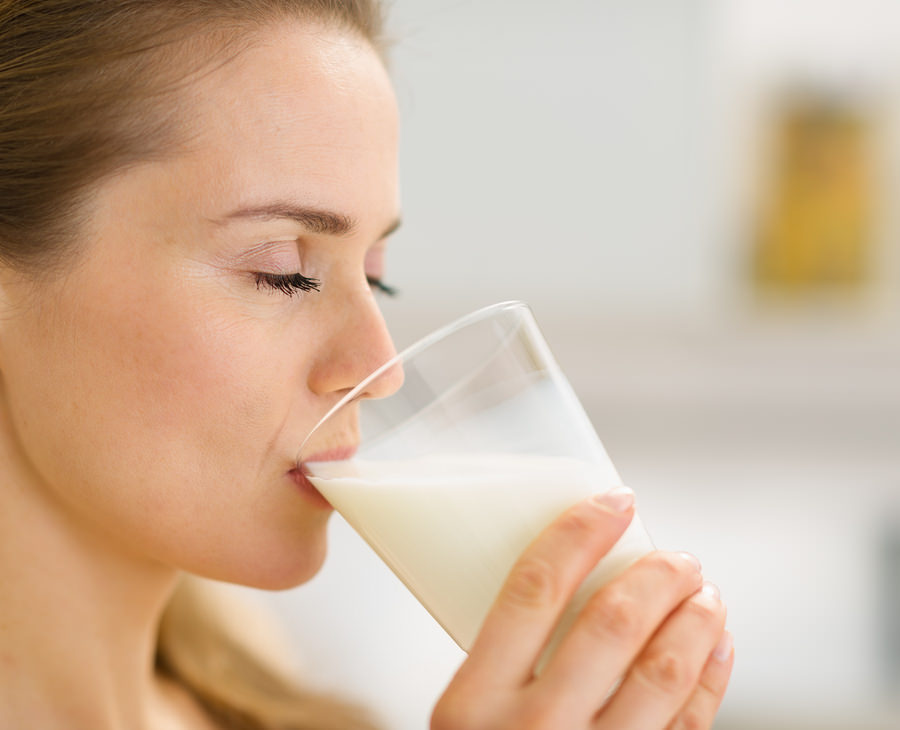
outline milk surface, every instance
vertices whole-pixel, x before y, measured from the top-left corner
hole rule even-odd
[[[587,496],[617,486],[609,482],[609,468],[574,459],[514,454],[476,455],[466,454],[391,461],[351,460],[308,464],[310,480],[388,565],[464,651],[468,651],[511,568],[530,542],[563,511]],[[589,597],[600,587],[654,547],[637,515],[621,539],[588,576],[570,604],[544,657],[548,656]]]

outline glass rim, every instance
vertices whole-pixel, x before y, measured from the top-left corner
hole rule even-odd
[[[334,413],[357,398],[371,383],[397,364],[408,360],[437,342],[441,341],[454,332],[487,319],[502,311],[515,310],[522,312],[531,312],[528,304],[519,300],[507,300],[483,307],[460,317],[438,328],[407,346],[369,374],[333,405],[308,433],[298,449],[298,464],[304,447],[312,434]]]

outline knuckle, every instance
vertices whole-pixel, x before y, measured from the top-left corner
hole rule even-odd
[[[696,596],[685,602],[684,606],[686,610],[699,619],[703,624],[716,624],[720,621],[724,614],[724,607],[719,601],[712,601],[705,598],[698,598]]]
[[[668,580],[678,579],[688,575],[697,571],[685,559],[675,554],[661,551],[657,551],[649,556],[647,559],[649,566],[659,575]]]
[[[605,637],[611,637],[619,642],[624,643],[635,641],[641,636],[641,620],[637,605],[633,599],[619,592],[608,591],[594,598],[587,604],[582,613],[583,624],[591,633]]]
[[[556,529],[566,537],[572,540],[581,540],[588,536],[596,533],[597,529],[596,520],[590,519],[591,515],[589,511],[584,509],[579,506],[563,514],[558,520],[556,524]]]
[[[540,558],[524,558],[510,573],[503,596],[506,601],[512,605],[528,609],[539,609],[553,604],[559,592],[558,578],[556,572],[551,564]]]
[[[686,708],[679,716],[673,725],[672,730],[705,730],[709,725],[706,716],[695,708]]]
[[[635,670],[645,682],[667,695],[678,695],[688,692],[694,683],[694,678],[692,670],[687,661],[677,654],[670,651],[660,651],[649,655],[639,662]]]

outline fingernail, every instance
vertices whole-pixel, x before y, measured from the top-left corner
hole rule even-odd
[[[682,552],[676,553],[681,557],[686,560],[694,566],[699,573],[702,569],[702,566],[698,558],[692,554],[688,552]]]
[[[717,587],[711,583],[705,582],[700,589],[691,599],[695,601],[704,604],[709,608],[713,610],[717,610],[721,603],[720,593]]]
[[[597,505],[605,509],[618,513],[622,513],[628,510],[634,505],[635,499],[634,492],[626,487],[617,487],[606,492],[592,496],[592,502]]]
[[[731,633],[726,630],[720,639],[712,654],[717,661],[724,663],[730,658],[733,648],[733,637]]]

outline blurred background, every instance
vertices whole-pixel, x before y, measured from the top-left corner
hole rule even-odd
[[[390,23],[396,42],[393,69],[403,116],[402,175],[405,224],[392,243],[389,282],[403,293],[384,307],[400,346],[477,306],[513,298],[528,301],[625,481],[636,490],[643,519],[659,547],[694,551],[728,602],[738,661],[716,728],[723,730],[868,730],[900,727],[900,217],[900,37],[900,2],[878,0],[394,0]],[[431,706],[464,656],[339,518],[333,520],[331,557],[319,577],[299,589],[261,599],[284,617],[310,681],[363,700],[396,730],[426,729]]]

